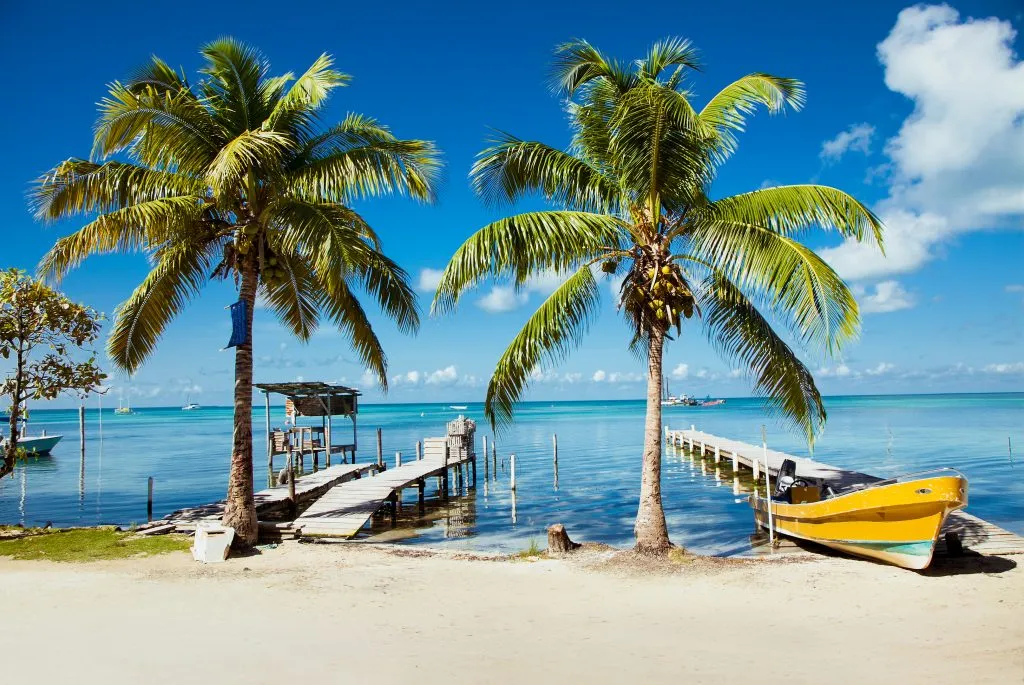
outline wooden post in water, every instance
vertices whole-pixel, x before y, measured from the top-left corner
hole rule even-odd
[[[489,455],[488,448],[488,444],[487,437],[485,434],[482,438],[482,452],[484,456],[485,462],[487,461]]]
[[[85,407],[84,404],[79,407],[79,422],[80,444],[80,453],[83,467],[84,467],[85,451],[86,451],[85,444]]]
[[[557,490],[559,486],[558,459],[558,447],[557,434],[553,434],[553,463],[554,485],[554,489]],[[666,433],[667,431],[667,425],[666,427]]]
[[[395,459],[396,461],[396,467],[398,467],[402,466],[402,455],[401,451],[396,451]]]
[[[444,450],[444,467],[442,473],[442,496],[446,501],[449,496],[449,447],[446,440]]]
[[[498,472],[497,463],[496,444],[496,440],[492,440],[492,470],[493,478],[496,482]]]
[[[718,464],[720,460],[720,449],[719,445],[716,444],[714,448],[714,460],[715,464]]]
[[[377,455],[378,467],[382,469],[384,464],[383,454],[382,439],[382,430],[379,426],[376,431],[377,439]]]
[[[417,481],[418,493],[418,504],[419,512],[422,516],[425,510],[425,479],[422,478]]]
[[[147,522],[152,521],[153,515],[153,494],[154,480],[151,475],[148,479],[147,513]]]
[[[294,511],[297,503],[296,499],[294,482],[295,480],[295,475],[293,455],[292,451],[288,449],[287,456],[288,490],[288,497],[293,511]]]
[[[755,483],[759,481],[760,476],[759,471],[759,462],[756,456],[753,460],[753,464],[752,468],[753,472],[753,479]]]
[[[516,468],[515,470],[516,459],[515,454],[510,454],[510,488],[513,493],[516,489]]]
[[[268,470],[270,473],[272,479],[273,477],[273,442],[271,434],[270,404],[269,395],[270,393],[265,391],[266,425],[266,438],[268,465]]]
[[[734,450],[732,453],[732,470],[734,474],[738,471],[738,456]]]
[[[417,461],[423,460],[422,442],[417,440],[416,447],[416,457]]]

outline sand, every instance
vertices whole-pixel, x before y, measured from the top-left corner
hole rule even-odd
[[[872,563],[832,557],[804,557],[762,562],[702,560],[651,568],[628,562],[608,563],[606,553],[589,552],[579,560],[507,561],[412,555],[364,545],[306,545],[292,542],[250,557],[202,567],[185,554],[75,565],[0,560],[0,644],[4,644],[4,682],[100,684],[219,683],[670,683],[719,682],[770,683],[1021,683],[1024,679],[1024,578],[1023,557],[970,559],[920,574]]]

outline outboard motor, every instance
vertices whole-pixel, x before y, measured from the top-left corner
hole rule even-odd
[[[773,499],[781,501],[789,501],[789,490],[796,480],[796,463],[791,459],[785,459],[782,463],[777,476],[775,490],[773,494]]]

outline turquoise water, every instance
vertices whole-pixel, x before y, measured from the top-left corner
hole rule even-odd
[[[516,425],[498,439],[499,469],[484,483],[484,462],[478,464],[478,486],[444,506],[432,501],[421,519],[409,498],[397,531],[384,519],[375,522],[369,536],[479,550],[519,550],[535,540],[542,545],[547,525],[563,522],[574,539],[629,545],[638,498],[644,405],[639,401],[528,403],[520,408]],[[56,526],[145,522],[147,477],[155,478],[154,516],[222,498],[226,489],[231,420],[230,408],[208,408],[186,413],[177,408],[137,410],[133,416],[116,416],[110,409],[87,411],[86,459],[82,470],[76,410],[33,411],[31,429],[66,435],[51,457],[31,460],[0,483],[0,522],[40,525],[49,520]],[[822,461],[885,477],[944,465],[959,468],[970,478],[970,512],[1024,535],[1024,394],[828,397],[829,422],[813,456]],[[712,464],[694,463],[676,451],[666,450],[662,489],[672,539],[702,553],[725,554],[747,551],[754,525],[743,482],[735,495],[731,471],[724,464],[717,478]],[[410,458],[417,440],[444,433],[446,421],[462,413],[478,421],[477,445],[485,431],[481,404],[473,403],[464,411],[437,404],[360,406],[358,441],[361,462],[375,459],[375,429],[382,427],[385,456],[391,464],[398,449]],[[758,400],[737,399],[715,408],[665,408],[665,423],[674,428],[695,426],[708,432],[753,443],[760,442],[762,424],[771,447],[804,456],[808,452],[797,435],[764,416]],[[266,482],[262,433],[255,442],[256,483]],[[517,455],[517,490],[514,500],[508,486],[507,457]],[[555,489],[552,464],[552,433],[559,434],[559,481]],[[347,419],[335,422],[335,436],[352,429]],[[253,413],[258,431],[265,424],[262,407]],[[283,409],[273,408],[273,425],[283,423]]]

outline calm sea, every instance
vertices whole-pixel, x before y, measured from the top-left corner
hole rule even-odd
[[[384,519],[375,522],[367,535],[381,539],[473,549],[514,551],[544,540],[547,525],[563,522],[574,539],[629,545],[638,500],[644,405],[639,401],[524,403],[513,428],[498,437],[498,473],[489,467],[486,488],[483,462],[478,463],[478,486],[445,505],[433,500],[422,517],[410,498],[396,530]],[[65,437],[51,457],[31,460],[0,482],[0,523],[75,525],[145,522],[148,477],[155,478],[154,516],[223,498],[227,480],[231,409],[214,407],[186,413],[177,408],[137,409],[134,415],[120,416],[93,406],[87,410],[86,458],[82,464],[75,410],[37,410],[32,413],[31,432],[62,433]],[[1024,393],[1008,394],[828,397],[829,418],[825,434],[815,446],[815,459],[881,476],[949,465],[963,471],[970,480],[970,512],[1024,535]],[[731,472],[666,450],[662,487],[671,538],[702,554],[733,554],[748,550],[754,525],[742,482],[736,495]],[[446,422],[461,413],[478,420],[477,444],[487,434],[480,403],[461,409],[436,404],[360,406],[358,442],[361,462],[375,459],[376,427],[382,428],[384,452],[391,465],[398,450],[409,458],[421,438],[444,434]],[[764,425],[769,446],[802,456],[808,452],[798,436],[764,415],[758,400],[736,399],[714,408],[665,408],[665,423],[674,428],[690,427],[757,444]],[[267,481],[262,431],[255,442],[255,472],[258,485]],[[507,459],[512,452],[517,456],[517,493],[509,492]],[[559,470],[556,488],[552,460],[552,435],[558,433]],[[335,436],[351,429],[348,419],[335,421]],[[271,418],[275,426],[283,422],[283,408],[275,407]],[[254,426],[264,426],[263,408],[254,412]]]

